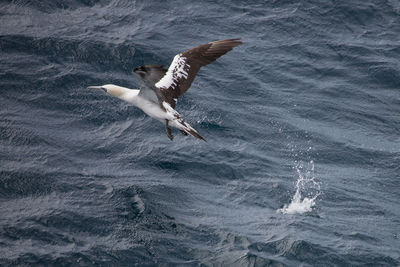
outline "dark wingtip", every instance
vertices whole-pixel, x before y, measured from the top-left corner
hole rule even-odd
[[[229,39],[221,40],[212,42],[210,43],[221,44],[225,44],[229,45],[233,47],[243,44],[243,40],[242,42],[241,38],[233,38]]]
[[[143,72],[144,72],[144,66],[140,66],[135,68],[134,68],[132,72],[134,73]]]
[[[242,44],[243,44],[243,40],[242,42],[241,38],[231,38],[233,39],[228,39],[229,41],[236,42]]]

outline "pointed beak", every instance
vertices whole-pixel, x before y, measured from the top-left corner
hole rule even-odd
[[[101,91],[102,87],[100,86],[89,86],[86,88],[91,89],[100,89]]]
[[[90,89],[94,89],[101,90],[105,92],[107,92],[107,89],[101,86],[90,86],[86,88]]]

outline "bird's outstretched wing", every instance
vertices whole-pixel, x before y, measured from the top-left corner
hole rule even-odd
[[[144,65],[134,69],[133,71],[139,75],[145,83],[149,86],[154,86],[154,84],[158,82],[162,77],[164,77],[167,71],[167,66],[163,65]]]
[[[145,86],[142,86],[139,95],[155,103],[159,103],[162,102],[164,98],[159,89],[153,85],[160,80],[166,74],[167,70],[167,66],[163,65],[144,65],[134,69],[133,72],[137,73],[145,83]]]
[[[169,103],[175,109],[177,98],[187,91],[191,85],[197,73],[201,67],[211,63],[234,48],[243,43],[238,39],[228,39],[224,40],[216,41],[201,45],[186,51],[175,56],[171,64],[163,77],[155,83],[155,87],[158,88],[164,97],[165,101]]]

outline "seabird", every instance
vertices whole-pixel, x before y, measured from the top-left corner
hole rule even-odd
[[[239,38],[216,41],[201,45],[186,51],[175,56],[168,69],[163,65],[145,65],[135,68],[133,72],[139,75],[144,82],[144,86],[139,89],[131,89],[111,84],[99,86],[89,86],[88,89],[100,89],[113,96],[130,103],[141,109],[148,115],[160,121],[165,125],[166,133],[170,140],[174,140],[170,126],[178,129],[185,135],[190,134],[199,139],[206,141],[197,131],[184,121],[182,117],[175,109],[178,97],[185,93],[191,85],[197,73],[201,67],[211,63],[237,46],[243,43]]]

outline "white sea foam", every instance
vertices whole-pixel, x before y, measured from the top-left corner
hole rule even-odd
[[[285,214],[300,214],[312,211],[312,209],[316,204],[316,200],[320,193],[320,183],[315,180],[314,163],[313,161],[310,161],[305,167],[303,163],[296,162],[295,168],[298,176],[296,183],[296,191],[289,204],[285,204],[282,208],[276,211]]]
[[[133,199],[136,203],[140,213],[143,213],[145,209],[145,205],[143,201],[139,196],[140,195],[135,195]]]

